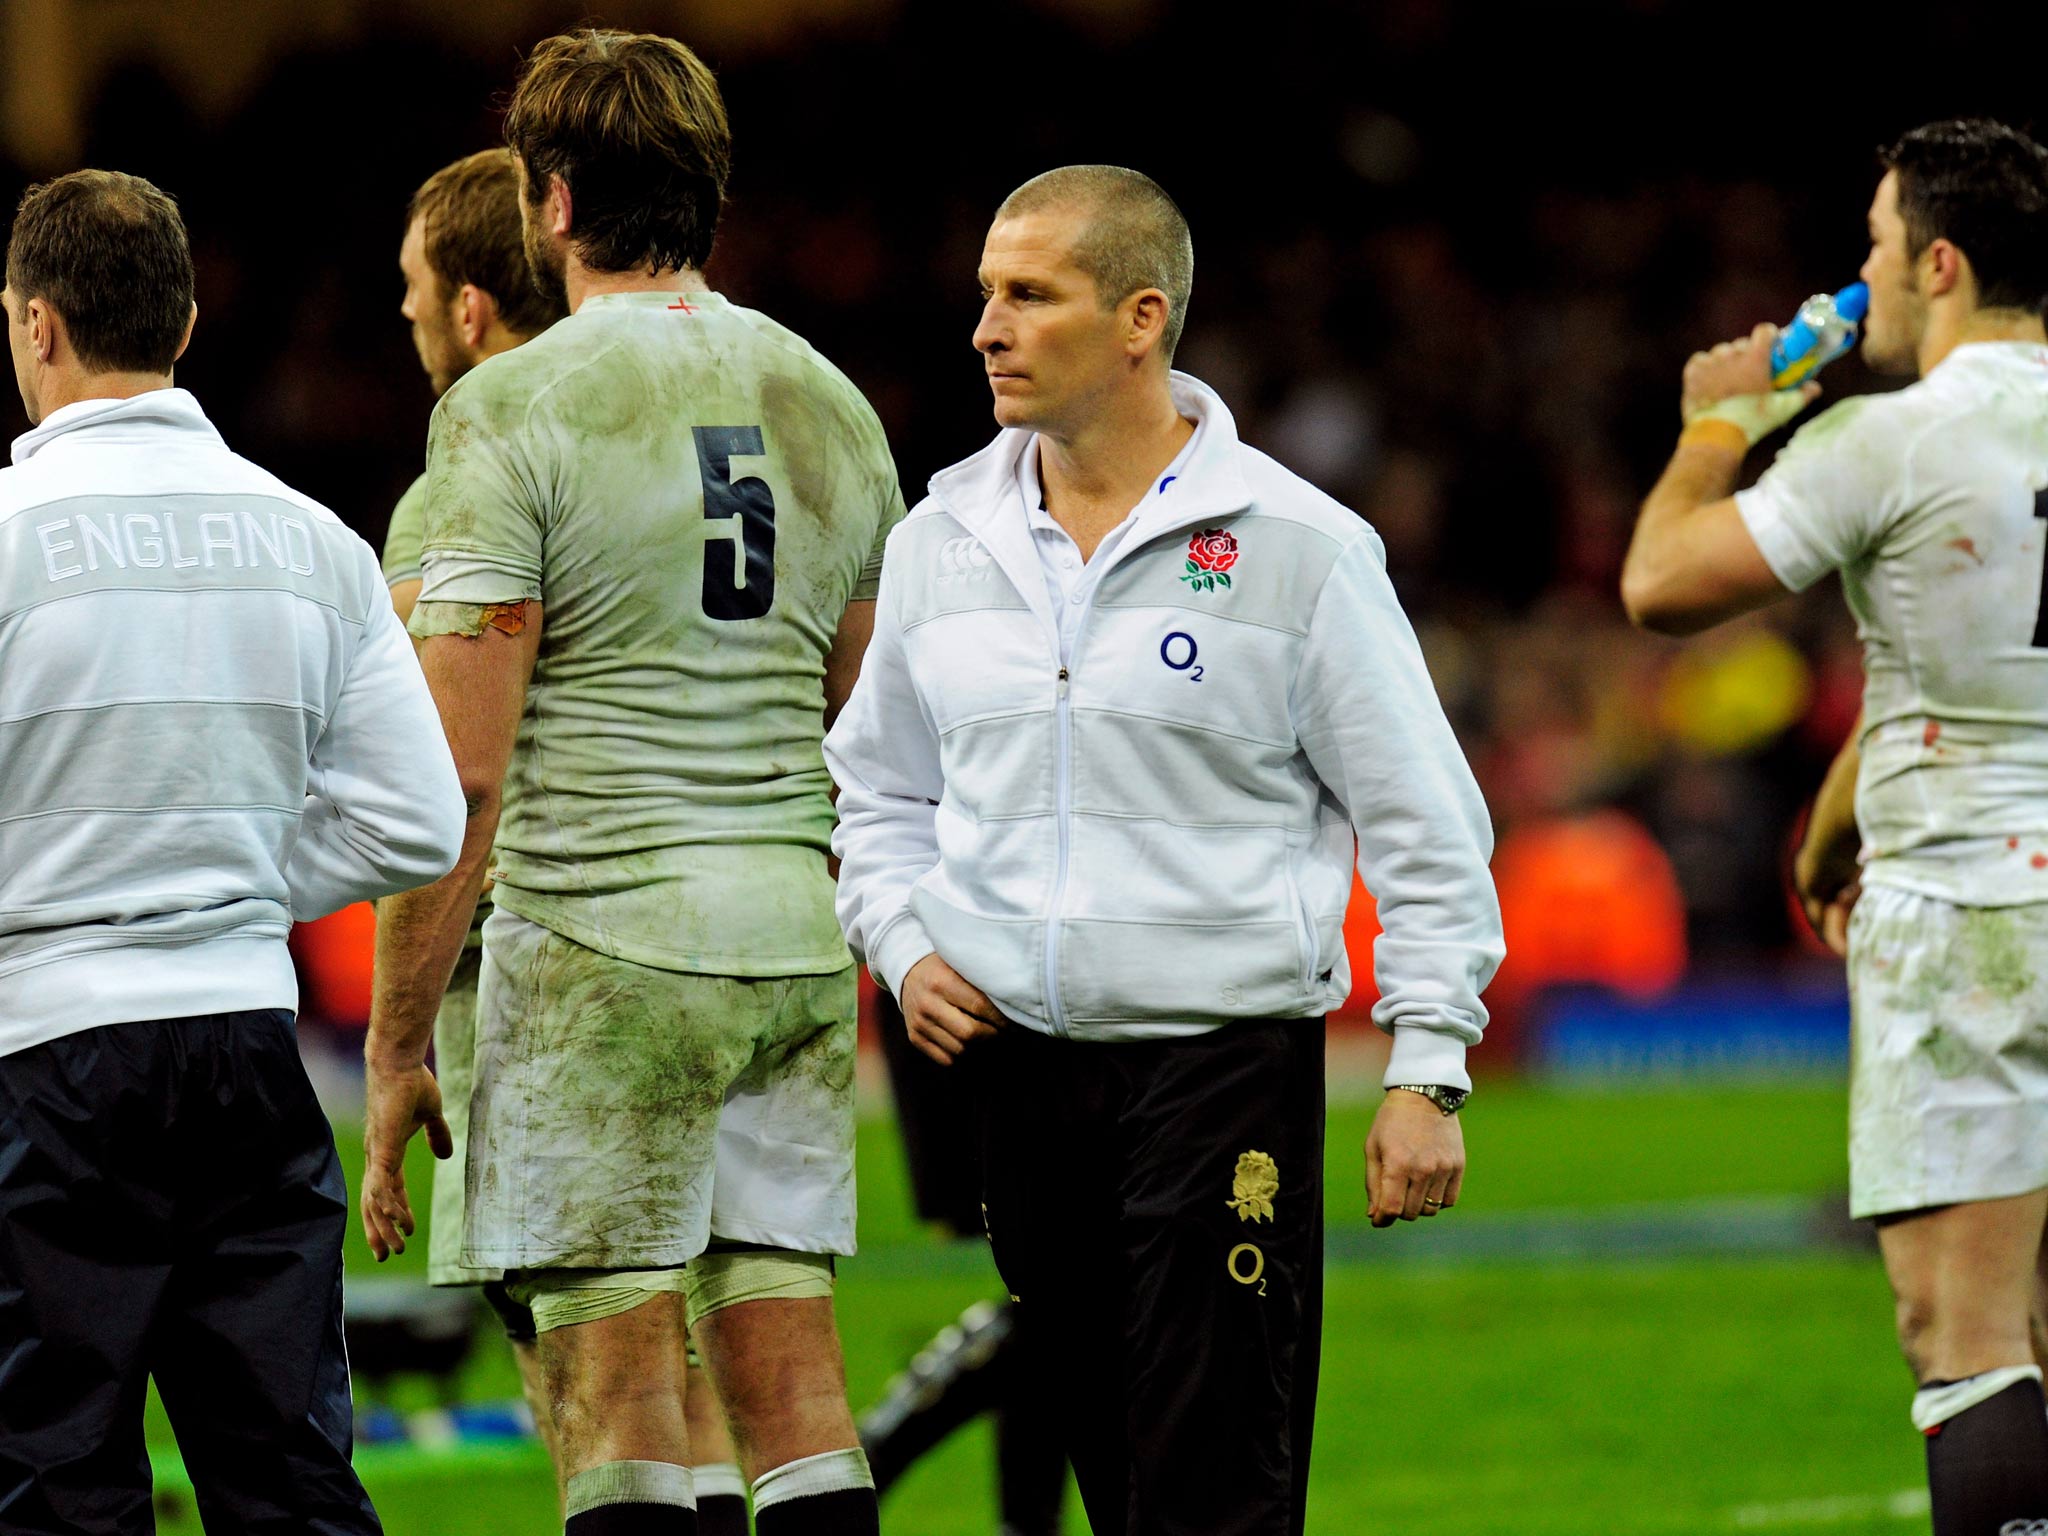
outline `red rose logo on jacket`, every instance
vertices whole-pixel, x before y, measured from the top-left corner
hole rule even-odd
[[[1227,590],[1231,585],[1231,579],[1227,572],[1237,563],[1239,547],[1235,536],[1226,530],[1204,530],[1193,535],[1189,542],[1184,574],[1179,578],[1196,590],[1214,591],[1219,585]]]

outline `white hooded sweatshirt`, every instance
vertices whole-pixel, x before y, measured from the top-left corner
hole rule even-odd
[[[13,466],[0,471],[0,1056],[98,1025],[297,1005],[296,979],[286,943],[291,922],[433,880],[453,867],[464,834],[465,804],[437,712],[369,547],[330,512],[229,450],[189,392],[166,389],[62,407],[13,444]]]
[[[871,644],[856,688],[824,746],[839,793],[840,918],[853,948],[892,993],[915,962],[935,951],[1019,1025],[1073,1040],[1128,1041],[1201,1033],[1237,1019],[1322,1016],[1352,987],[1341,931],[1354,857],[1380,908],[1375,1023],[1395,1036],[1386,1082],[1469,1086],[1463,1056],[1487,1020],[1479,995],[1503,955],[1488,817],[1384,570],[1382,543],[1359,517],[1239,439],[1222,400],[1190,376],[1173,374],[1174,402],[1198,427],[1179,464],[1103,551],[1062,636],[1019,486],[1033,433],[1007,429],[984,451],[945,472],[890,538]]]

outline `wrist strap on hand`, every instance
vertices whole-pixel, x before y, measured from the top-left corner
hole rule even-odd
[[[1711,442],[1743,453],[1797,416],[1813,397],[1803,389],[1788,389],[1762,394],[1730,397],[1694,412],[1686,421],[1680,442]]]
[[[1687,424],[1682,431],[1679,441],[1681,446],[1701,446],[1717,448],[1732,452],[1739,456],[1746,455],[1752,442],[1742,428],[1724,419],[1703,414]]]

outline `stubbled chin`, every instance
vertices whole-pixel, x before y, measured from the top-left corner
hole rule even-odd
[[[1872,372],[1887,376],[1911,374],[1917,370],[1917,354],[1911,349],[1894,344],[1889,336],[1867,334],[1862,349],[1862,361]]]

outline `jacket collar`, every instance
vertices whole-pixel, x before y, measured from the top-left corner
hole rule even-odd
[[[1109,558],[1113,565],[1149,541],[1180,528],[1233,515],[1250,507],[1251,497],[1240,467],[1239,442],[1232,416],[1218,394],[1191,375],[1173,371],[1169,382],[1176,409],[1196,423],[1195,434],[1171,483],[1149,489],[1134,526]],[[1034,609],[1044,606],[1044,583],[1020,486],[1020,466],[1025,453],[1035,451],[1037,434],[1024,429],[1004,429],[985,449],[934,476],[928,484],[932,495],[987,548]]]
[[[160,440],[167,432],[188,436],[222,447],[225,443],[190,392],[177,388],[152,390],[124,399],[94,399],[75,402],[51,413],[37,426],[12,441],[11,461],[18,466],[60,439],[74,436],[96,445]]]
[[[1182,469],[1163,493],[1156,486],[1148,495],[1126,548],[1191,523],[1242,512],[1252,501],[1238,462],[1239,443],[1232,415],[1218,394],[1193,376],[1176,371],[1170,374],[1171,398],[1181,414],[1196,421],[1196,431]],[[1019,468],[1024,454],[1035,448],[1037,434],[1024,429],[1004,429],[985,449],[933,476],[928,489],[971,531],[984,536],[998,519],[1024,527],[1026,509],[1021,504]]]

